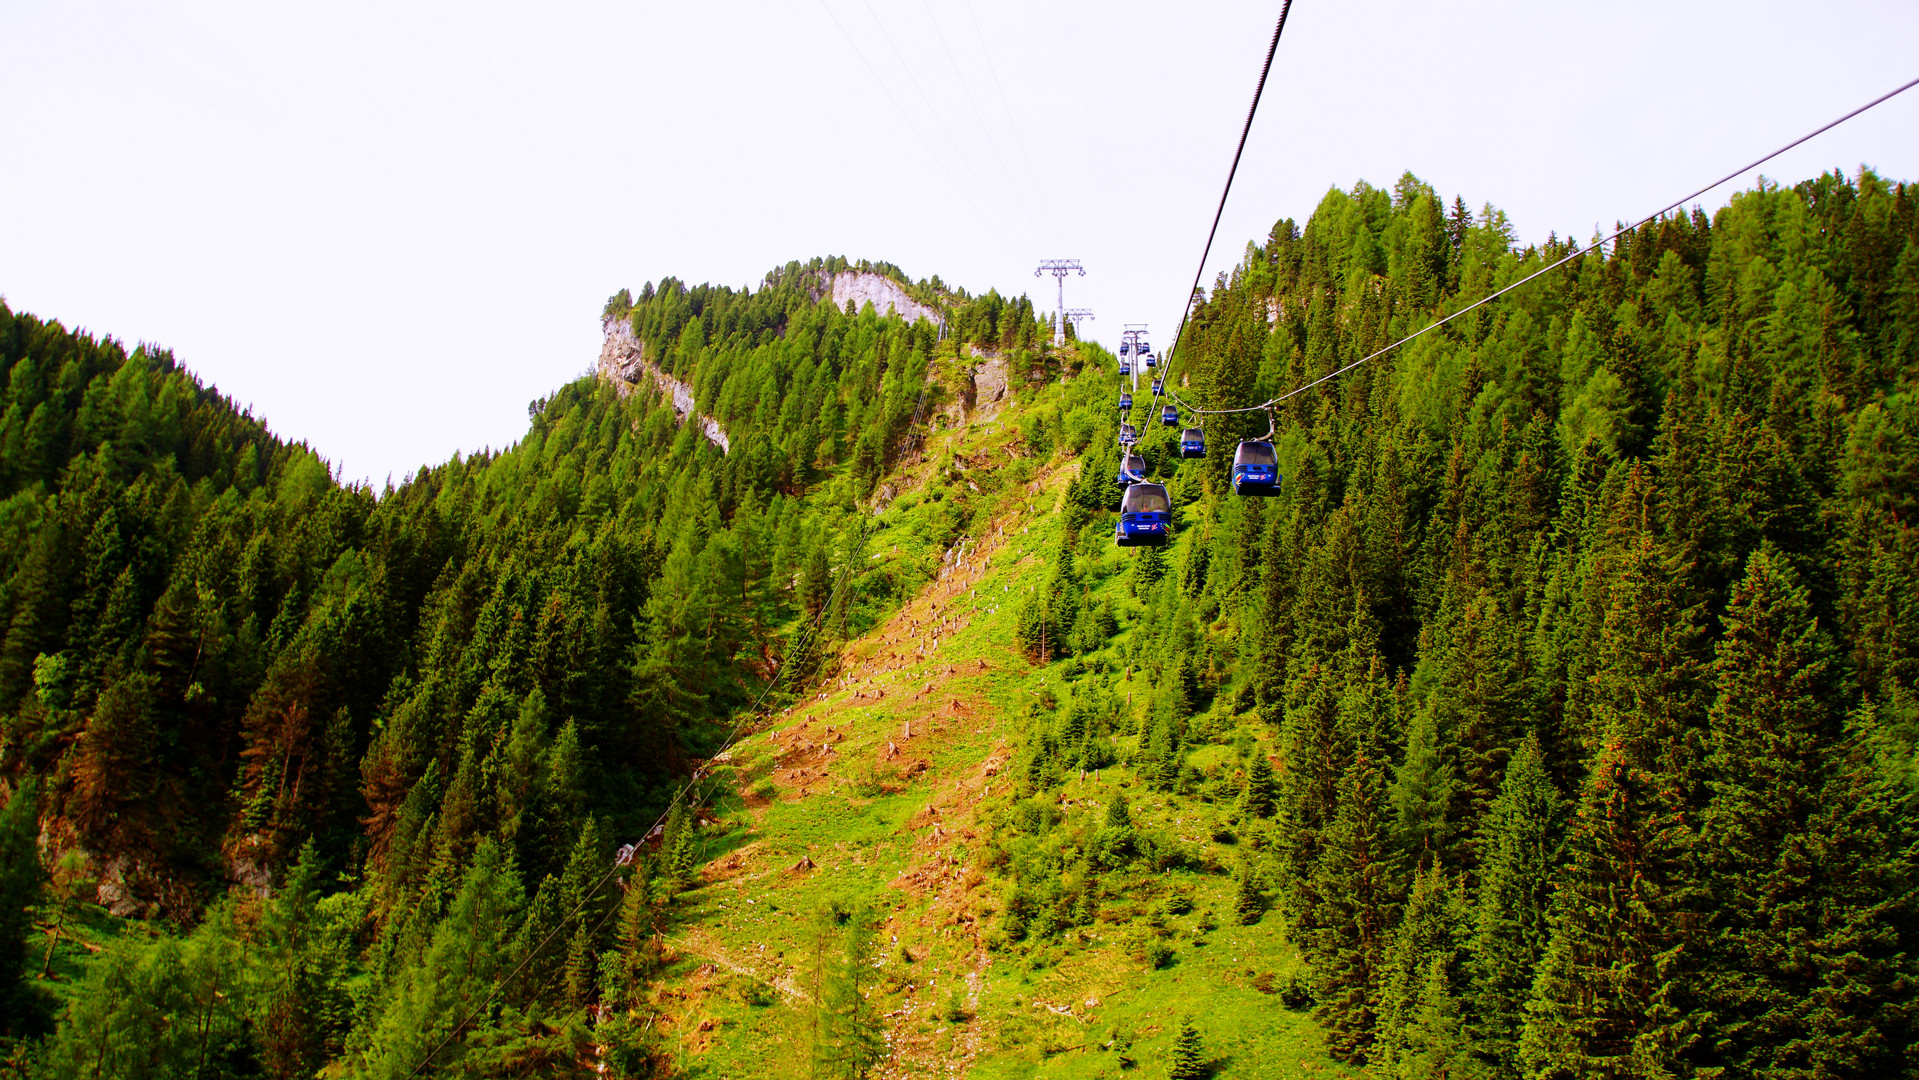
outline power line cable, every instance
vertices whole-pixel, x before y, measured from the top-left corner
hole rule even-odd
[[[1214,413],[1258,411],[1270,408],[1398,348],[1582,256],[1596,252],[1603,254],[1605,245],[1624,235],[1659,219],[1666,214],[1823,133],[1919,85],[1916,78],[1826,123],[1627,226],[1621,227],[1589,249],[1575,251],[1520,279],[1378,350],[1257,406],[1241,409],[1194,409],[1193,412]]]
[[[1013,112],[993,62],[991,50],[987,46],[979,20],[970,0],[964,1],[990,75],[1021,157],[1027,169],[1026,176],[1040,198],[1040,204],[1043,212],[1046,207],[1042,190],[1034,179],[1039,174],[1024,143],[1017,118]],[[1057,229],[1048,228],[1048,232],[1057,240]],[[1042,221],[1053,220],[1042,213]]]
[[[975,213],[979,219],[1001,234],[1001,240],[1013,244],[1003,227],[986,213],[974,198],[972,192],[960,183],[941,155],[935,149],[868,59],[857,43],[824,0],[817,1],[892,105],[906,123],[929,156]]]
[[[1024,188],[1017,180],[973,95],[963,73],[928,0],[921,0],[923,7],[967,101],[992,151],[1001,172],[1010,182],[1016,200],[1029,225],[1035,233],[1047,231],[1027,200]]]
[[[948,129],[939,110],[922,86],[881,19],[868,0],[861,1],[916,92],[926,106],[936,126],[952,147],[962,166],[980,189],[989,206],[994,206],[989,189],[974,169],[970,157]],[[1014,233],[1018,232],[1001,213],[1002,222]]]

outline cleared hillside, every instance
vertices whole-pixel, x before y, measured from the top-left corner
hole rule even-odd
[[[1209,1050],[1224,1075],[1338,1074],[1300,1000],[1288,1010],[1277,995],[1303,978],[1296,953],[1270,925],[1244,925],[1236,904],[1236,796],[1188,798],[1151,790],[1129,768],[1108,764],[1048,788],[1040,802],[1086,845],[1117,796],[1129,800],[1131,820],[1168,855],[1111,874],[1090,903],[1099,913],[1056,940],[1009,941],[1004,876],[994,853],[1035,788],[1020,766],[1084,665],[1036,668],[1018,646],[1018,618],[1058,556],[1067,487],[1080,463],[1031,458],[1019,426],[1107,396],[1112,376],[1103,366],[1064,386],[1055,383],[988,421],[936,434],[893,481],[897,493],[868,542],[869,561],[924,565],[934,579],[886,622],[845,646],[824,685],[727,755],[741,798],[717,823],[698,886],[681,895],[683,922],[666,937],[671,962],[651,1004],[696,1054],[694,1069],[725,1076],[788,1076],[812,1051],[822,996],[820,952],[839,948],[842,925],[820,926],[820,911],[873,912],[877,936],[870,998],[892,1057],[875,1075],[1028,1076],[1042,1062],[1049,1077],[1117,1075],[1127,1062],[1163,1062],[1181,1016],[1204,1016]],[[925,508],[938,505],[945,484],[1011,469],[1022,478],[980,509],[969,534],[947,550],[924,542]],[[1152,616],[1128,589],[1132,556],[1095,548],[1083,564],[1091,604],[1110,603],[1128,628]],[[1193,758],[1210,783],[1232,787],[1237,759],[1223,746]],[[1123,651],[1132,631],[1121,629],[1110,644]],[[1113,739],[1111,756],[1128,752],[1130,740]]]

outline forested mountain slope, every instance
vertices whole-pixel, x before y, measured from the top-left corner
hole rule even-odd
[[[1224,480],[1232,440],[1266,432],[1259,414],[1209,419],[1209,458],[1182,462],[1156,427],[1141,450],[1178,501],[1178,536],[1166,550],[1113,551],[1112,358],[1093,345],[1053,349],[1028,300],[969,296],[880,265],[788,264],[750,292],[664,280],[606,308],[729,436],[722,453],[648,381],[583,380],[534,405],[519,446],[425,470],[383,494],[336,485],[310,449],[284,444],[171,361],[4,311],[5,410],[0,416],[0,710],[9,798],[0,828],[1,976],[14,1070],[63,1075],[406,1075],[498,986],[433,1067],[466,1075],[849,1075],[937,1068],[995,1075],[1285,1075],[1350,1066],[1389,1076],[1898,1075],[1914,1071],[1914,770],[1919,470],[1919,210],[1913,190],[1866,173],[1744,192],[1714,215],[1680,215],[1279,407],[1272,423],[1286,481],[1278,499],[1234,499]],[[1567,251],[1560,241],[1519,248],[1498,211],[1449,208],[1414,178],[1330,193],[1302,229],[1284,220],[1198,302],[1172,381],[1200,407],[1257,404],[1364,354]],[[845,270],[882,274],[946,316],[943,328],[822,303],[823,285]],[[692,795],[604,890],[616,846],[640,839],[689,778]],[[773,715],[710,761],[776,670]],[[981,361],[1011,376],[1002,413],[973,408]]]

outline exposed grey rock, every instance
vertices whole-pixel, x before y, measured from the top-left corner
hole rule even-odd
[[[231,880],[251,890],[257,896],[264,898],[272,896],[274,889],[272,871],[252,857],[242,856],[231,860],[228,865],[228,875]]]
[[[850,300],[856,312],[863,310],[865,304],[871,302],[879,315],[896,314],[910,323],[922,318],[938,324],[943,316],[938,309],[914,300],[900,283],[880,274],[852,271],[843,271],[833,275],[826,291],[827,299],[843,309]]]
[[[975,391],[975,399],[972,409],[974,419],[984,421],[997,416],[1004,408],[1008,386],[1008,361],[1005,356],[996,352],[983,352],[974,347],[969,347],[969,351],[981,358],[981,362],[972,369],[972,375]]]
[[[125,855],[112,860],[101,875],[96,891],[96,901],[116,917],[127,918],[141,914],[147,906],[134,895],[133,891],[125,879],[129,864]]]
[[[690,385],[669,375],[645,357],[644,344],[634,335],[630,321],[622,316],[603,319],[605,339],[598,364],[600,377],[612,383],[622,396],[649,377],[666,396],[682,420],[695,413],[696,396]],[[704,436],[724,453],[730,451],[730,439],[722,425],[710,416],[699,414],[695,419]]]

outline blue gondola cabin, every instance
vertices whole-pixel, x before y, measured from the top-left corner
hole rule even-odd
[[[1116,527],[1115,541],[1118,546],[1162,546],[1168,541],[1172,523],[1170,499],[1165,486],[1156,483],[1138,482],[1127,487],[1122,500],[1120,517]]]
[[[1269,441],[1253,440],[1240,442],[1237,447],[1231,473],[1231,482],[1235,496],[1274,496],[1279,494],[1281,482],[1274,447]]]

